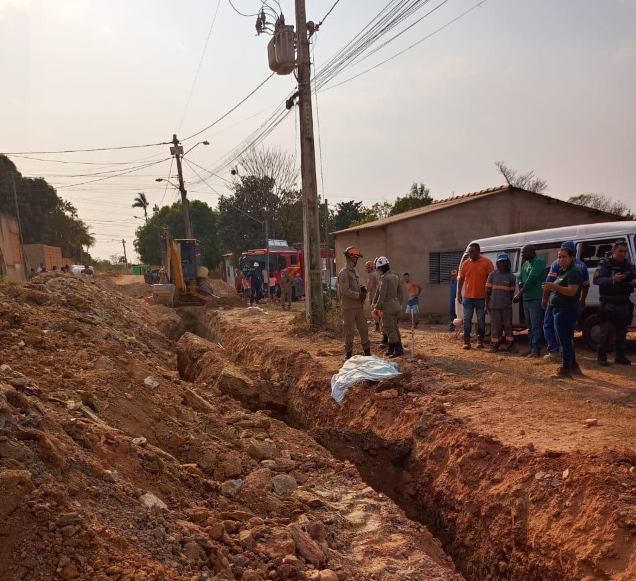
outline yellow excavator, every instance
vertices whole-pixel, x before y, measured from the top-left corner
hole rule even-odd
[[[154,303],[175,306],[203,305],[214,295],[208,290],[204,289],[209,273],[208,269],[200,264],[199,242],[194,239],[173,239],[167,229],[164,229],[161,236],[165,251],[165,264],[160,275],[161,279],[160,284],[152,284],[153,299]]]

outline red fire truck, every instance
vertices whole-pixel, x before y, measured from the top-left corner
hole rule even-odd
[[[254,249],[243,252],[239,260],[239,269],[246,273],[255,262],[258,263],[262,272],[266,271],[276,278],[276,283],[280,284],[283,269],[287,269],[293,277],[299,274],[303,280],[303,287],[305,283],[304,260],[304,251],[290,246],[283,240],[270,240],[269,253],[269,268],[266,267],[267,259],[267,249]],[[327,250],[321,247],[322,267],[323,274],[329,268],[327,258]],[[329,253],[331,268],[331,274],[328,280],[330,281],[335,271],[334,251],[330,248]]]

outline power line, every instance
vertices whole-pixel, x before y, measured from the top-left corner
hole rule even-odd
[[[136,171],[145,167],[148,167],[162,163],[166,161],[171,158],[166,158],[161,160],[142,166],[125,171],[117,175],[104,177],[98,179],[81,182],[73,184],[69,184],[61,186],[55,186],[56,189],[64,189],[77,186],[96,182],[114,178],[123,175]]]
[[[214,13],[213,19],[209,29],[205,44],[198,65],[192,85],[189,94],[185,108],[183,112],[182,116],[177,133],[179,133],[189,107],[191,100],[206,52],[210,39],[217,17],[221,1],[222,0],[218,0],[215,12]]]
[[[244,17],[257,17],[259,16],[258,12],[257,14],[246,14],[239,11],[234,5],[232,1],[233,0],[228,0],[228,1],[230,5],[234,10],[235,12]]]
[[[66,150],[44,151],[34,151],[12,152],[0,152],[0,154],[9,156],[12,155],[27,155],[50,154],[60,154],[71,153],[88,152],[109,151],[129,149],[152,147],[171,144],[171,142],[161,142],[149,144],[108,147],[103,148],[81,149]]]
[[[165,187],[163,195],[159,204],[159,207],[162,207],[166,194],[171,176],[172,169],[174,161],[174,157],[172,157],[169,172],[168,178],[167,178]]]
[[[316,30],[318,30],[321,25],[323,24],[326,19],[331,13],[340,1],[341,0],[336,0],[336,1],[327,13],[319,22],[316,26]]]

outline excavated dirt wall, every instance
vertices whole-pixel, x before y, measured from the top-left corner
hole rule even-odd
[[[330,373],[322,362],[333,345],[328,336],[311,335],[295,329],[289,317],[266,321],[266,333],[262,322],[242,311],[225,312],[202,311],[196,330],[199,335],[222,343],[222,352],[207,354],[214,361],[206,378],[249,408],[277,409],[289,425],[305,428],[337,457],[356,463],[365,481],[393,498],[410,517],[428,525],[454,560],[459,570],[470,580],[563,581],[633,581],[636,577],[635,541],[636,529],[636,485],[633,472],[636,455],[628,449],[604,450],[602,454],[537,451],[531,443],[524,447],[507,446],[490,435],[470,432],[463,421],[449,413],[449,387],[438,388],[428,368],[415,362],[403,362],[403,373],[398,379],[376,384],[359,384],[350,390],[341,408],[330,398]],[[458,393],[483,389],[478,382],[459,379],[450,391]],[[232,368],[239,368],[248,379],[224,380]],[[257,399],[251,397],[258,384],[264,386]],[[199,382],[196,372],[189,379]]]

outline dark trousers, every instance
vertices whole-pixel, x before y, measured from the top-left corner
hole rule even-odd
[[[261,289],[260,287],[252,286],[250,300],[250,304],[254,303],[258,304],[262,297]]]
[[[609,349],[613,337],[615,337],[616,353],[625,353],[626,349],[626,336],[628,327],[631,323],[634,309],[634,304],[630,302],[622,304],[614,304],[601,300],[599,311],[599,319],[601,332],[599,344],[599,353],[606,353]]]
[[[558,307],[552,306],[552,310],[554,317],[554,327],[563,362],[563,367],[571,369],[576,362],[575,350],[573,341],[576,323],[581,313],[579,304],[567,307]]]

